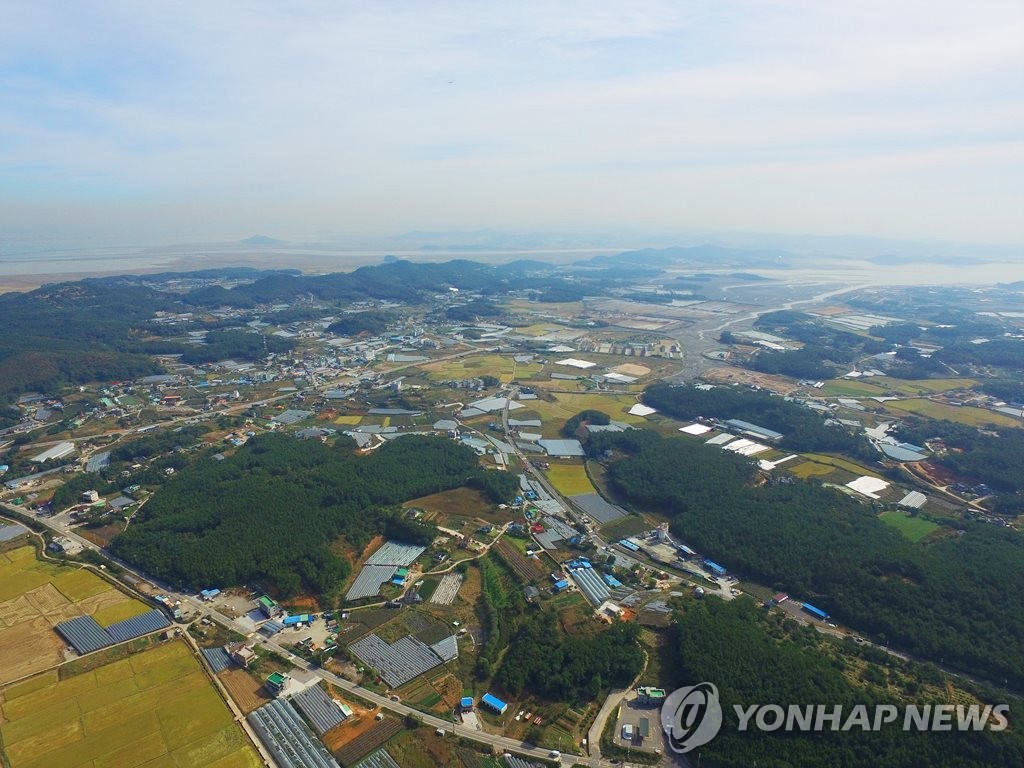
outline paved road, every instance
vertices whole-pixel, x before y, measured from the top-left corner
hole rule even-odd
[[[63,527],[52,525],[48,519],[36,517],[38,521],[61,535],[65,535],[80,543],[84,547],[100,553],[123,568],[129,573],[162,589],[171,597],[194,609],[227,628],[244,635],[248,635],[255,644],[281,654],[297,667],[306,670],[335,685],[400,716],[414,715],[431,728],[442,728],[461,737],[501,750],[513,751],[536,759],[548,759],[549,750],[527,745],[521,741],[483,732],[425,713],[376,693],[322,669],[314,667],[282,646],[255,633],[251,633],[251,626],[220,613],[192,595],[180,593],[120,560],[88,540]],[[565,755],[561,761],[566,765],[572,765],[578,761],[579,756]],[[25,513],[17,507],[6,503],[0,503],[4,507],[20,514]],[[598,765],[602,768],[612,768],[612,761],[601,761]]]

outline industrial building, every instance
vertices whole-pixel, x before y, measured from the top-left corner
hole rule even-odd
[[[75,452],[75,447],[73,442],[61,442],[54,446],[31,458],[30,461],[34,463],[41,463],[60,459],[68,456]]]
[[[499,715],[504,714],[508,708],[508,704],[489,693],[484,693],[480,700],[481,705],[486,707]]]
[[[810,604],[805,602],[802,607],[804,611],[810,614],[816,618],[823,621],[827,620],[828,614],[822,610]]]
[[[640,704],[656,706],[661,706],[664,702],[667,696],[665,689],[647,686],[636,688],[637,694],[637,700]]]

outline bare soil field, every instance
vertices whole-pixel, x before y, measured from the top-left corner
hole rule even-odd
[[[374,726],[348,742],[334,754],[341,765],[345,768],[354,764],[367,754],[385,743],[402,729],[401,722],[393,717],[386,717],[383,721],[375,722]]]
[[[240,709],[247,714],[271,701],[271,697],[264,692],[262,683],[243,669],[232,668],[217,674],[219,678]]]
[[[734,367],[717,367],[706,370],[701,377],[711,382],[729,384],[738,382],[750,386],[758,386],[785,395],[790,394],[798,388],[796,382],[781,376],[766,374]]]

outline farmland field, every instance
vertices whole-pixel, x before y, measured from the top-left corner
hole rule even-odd
[[[487,375],[495,376],[504,383],[513,381],[513,371],[516,379],[527,379],[539,372],[543,366],[535,363],[517,363],[510,357],[493,354],[483,354],[423,364],[419,367],[427,373],[427,378],[432,381],[442,381],[475,378]]]
[[[240,709],[247,714],[269,702],[272,698],[265,692],[262,682],[244,670],[236,667],[232,667],[219,673],[218,677]]]
[[[834,467],[818,463],[814,461],[806,461],[796,465],[785,468],[798,478],[805,479],[812,477],[818,477],[830,475],[835,471]]]
[[[930,418],[951,421],[972,426],[980,426],[989,424],[1011,427],[1022,427],[1022,422],[1011,417],[984,409],[966,406],[962,407],[952,406],[921,398],[887,402],[885,406],[891,410],[908,412],[925,416]]]
[[[63,651],[65,644],[52,628],[58,623],[82,615],[92,615],[103,627],[149,610],[145,604],[126,595],[89,570],[38,560],[33,547],[25,546],[0,554],[0,660],[0,685],[40,671],[65,661]]]
[[[842,396],[878,396],[888,393],[896,393],[906,395],[925,395],[972,387],[978,383],[976,379],[960,378],[917,380],[902,380],[889,377],[874,377],[869,380],[860,380],[837,379],[826,382],[822,392],[827,395]]]
[[[495,544],[495,551],[511,570],[523,581],[527,583],[533,582],[543,577],[545,573],[544,566],[539,560],[528,558],[513,545],[504,539]]]
[[[0,700],[4,722],[0,729],[9,768],[45,768],[49,766],[117,766],[125,768],[147,764],[183,768],[216,764],[256,768],[262,763],[185,643],[180,641],[164,644],[84,673],[61,679],[54,670],[3,689]]]
[[[547,476],[549,480],[560,493],[565,496],[594,493],[595,489],[588,476],[585,467],[581,464],[561,464],[552,462],[550,467],[547,471]]]
[[[827,455],[807,453],[804,457],[816,463],[842,469],[852,473],[858,476],[865,475],[873,477],[880,477],[878,472],[848,460]],[[801,465],[796,469],[800,469]]]
[[[530,409],[539,413],[544,422],[542,432],[547,437],[556,437],[564,423],[571,417],[584,410],[597,410],[608,414],[612,420],[621,421],[632,424],[643,424],[648,420],[644,417],[630,415],[626,412],[637,402],[635,395],[620,395],[605,393],[559,393],[554,395],[556,401],[537,400],[529,404]]]
[[[887,524],[896,528],[908,539],[915,542],[919,541],[940,527],[939,525],[929,520],[919,517],[913,517],[901,511],[891,510],[881,514],[880,519]]]

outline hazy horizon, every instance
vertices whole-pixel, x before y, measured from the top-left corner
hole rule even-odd
[[[264,2],[228,2],[209,5],[41,2],[14,2],[0,36],[0,243],[108,242],[146,247],[191,242],[231,242],[259,233],[286,240],[316,241],[319,232],[362,243],[404,232],[491,229],[507,232],[630,232],[653,237],[675,233],[796,234],[1024,246],[1024,103],[1019,97],[1024,68],[1024,6],[1011,2],[814,3],[798,0],[767,5],[753,2],[527,3],[499,7],[460,2],[359,4],[315,2],[292,8]]]

